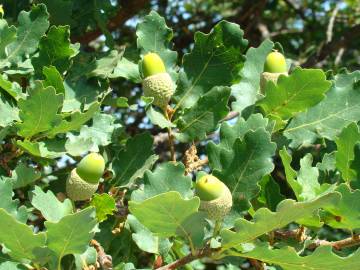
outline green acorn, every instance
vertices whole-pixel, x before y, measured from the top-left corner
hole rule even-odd
[[[67,180],[66,185],[66,192],[68,197],[74,201],[89,200],[96,191],[98,187],[99,181],[103,173],[105,168],[105,164],[104,160],[102,156],[96,153],[90,153],[82,159],[79,163],[77,167],[72,170]]]
[[[280,52],[276,51],[269,53],[267,57],[264,66],[264,71],[261,75],[260,86],[261,92],[264,93],[265,86],[268,81],[272,81],[276,84],[278,79],[280,75],[288,75],[287,68],[286,60],[284,56]]]
[[[165,65],[160,57],[155,53],[149,53],[144,56],[142,63],[142,70],[145,77],[142,84],[143,85],[144,95],[150,97],[154,98],[153,104],[165,110],[170,99],[174,92],[174,84],[170,76],[166,71]]]
[[[230,212],[232,205],[232,195],[230,191],[226,185],[213,175],[204,175],[196,182],[195,189],[195,194],[199,197],[201,201],[200,206],[200,210],[205,211],[207,214],[209,219],[216,220],[221,220]]]

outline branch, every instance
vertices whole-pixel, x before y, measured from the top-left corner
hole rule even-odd
[[[333,11],[330,19],[329,22],[326,34],[327,36],[327,43],[331,42],[333,34],[333,31],[335,19],[339,9],[339,5],[337,4]]]
[[[108,270],[112,269],[112,258],[111,256],[106,254],[103,248],[97,240],[92,239],[90,244],[96,249],[98,257],[98,261],[102,268],[103,269],[105,270],[110,269]]]
[[[337,250],[340,250],[347,247],[351,247],[353,246],[360,245],[360,234],[341,240],[332,242],[324,240],[317,240],[313,243],[308,246],[307,248],[310,249],[314,249],[320,246],[330,246]]]
[[[360,37],[360,24],[359,24],[347,29],[341,36],[341,37],[335,40],[334,39],[330,42],[321,47],[321,49],[315,54],[309,58],[306,62],[301,65],[304,67],[309,67],[313,66],[318,62],[320,62],[326,59],[331,53],[339,50],[342,48],[346,49],[344,48],[348,47],[348,45],[359,37]]]
[[[173,270],[177,268],[185,265],[195,260],[206,257],[209,257],[215,253],[216,253],[220,250],[219,249],[215,249],[206,248],[199,250],[193,255],[194,254],[190,254],[171,263],[167,265],[157,268],[159,270]]]
[[[220,123],[223,122],[233,119],[239,116],[240,115],[239,112],[235,111],[230,111],[232,112],[229,112],[227,116],[221,120],[220,119]]]
[[[150,1],[148,0],[135,0],[127,1],[125,0],[120,2],[121,6],[116,15],[112,18],[110,20],[107,25],[107,28],[110,32],[115,30],[121,25],[138,13],[138,11],[144,8]],[[76,37],[72,37],[72,42],[78,42],[87,44],[101,35],[102,33],[101,28],[94,29],[95,30],[88,32],[81,36]]]

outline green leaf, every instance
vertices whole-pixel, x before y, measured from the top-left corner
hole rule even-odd
[[[150,120],[152,124],[157,125],[162,128],[170,128],[175,127],[175,124],[174,124],[167,119],[165,117],[163,114],[155,110],[152,106],[148,106],[148,107],[146,110],[146,115]]]
[[[189,198],[193,197],[193,193],[191,189],[192,185],[192,181],[190,176],[185,176],[185,168],[182,163],[178,163],[166,162],[168,163],[163,163],[156,168],[154,172],[146,171],[144,177],[144,186],[143,186],[136,190],[131,194],[131,201],[143,201],[156,195],[170,191],[176,191],[180,193],[183,198]]]
[[[74,214],[67,215],[60,220],[59,222],[55,223],[48,221],[44,222],[47,229],[47,244],[48,248],[52,250],[57,256],[58,264],[60,264],[61,258],[68,254],[81,254],[86,251],[89,241],[93,238],[95,226],[96,226],[95,211],[93,207],[89,207]]]
[[[260,85],[260,77],[263,70],[266,57],[271,51],[274,45],[272,41],[268,40],[263,41],[258,48],[250,47],[246,53],[246,60],[243,67],[240,72],[241,80],[240,82],[231,86],[232,92],[236,99],[232,104],[232,110],[240,112],[247,107],[254,104],[258,97]]]
[[[318,181],[319,172],[317,167],[312,167],[313,158],[311,154],[309,153],[305,155],[305,157],[300,160],[300,167],[301,165],[299,172],[298,171],[297,182],[299,183],[302,188],[301,194],[297,194],[297,198],[301,201],[306,201],[314,198],[319,194],[321,193],[321,189],[320,185]]]
[[[279,184],[269,175],[268,175],[264,177],[263,178],[260,183],[261,189],[261,194],[258,199],[261,202],[267,205],[268,208],[272,211],[276,211],[276,206],[283,200],[287,198],[285,196],[281,194]]]
[[[235,223],[235,232],[228,229],[222,230],[221,235],[223,239],[223,247],[228,248],[233,247],[242,243],[247,243],[252,241],[262,235],[275,229],[279,229],[292,222],[295,222],[311,215],[317,210],[326,206],[332,205],[336,205],[340,199],[340,195],[337,193],[329,193],[310,201],[304,202],[296,202],[287,198],[278,204],[276,212],[272,212],[266,208],[261,208],[254,213],[252,222],[242,218],[237,219]]]
[[[306,111],[295,116],[283,133],[288,139],[292,140],[291,145],[293,147],[297,147],[301,145],[308,145],[312,143],[318,138],[326,138],[333,141],[337,135],[341,132],[344,127],[348,126],[351,122],[356,122],[360,120],[360,84],[356,84],[355,82],[360,79],[360,72],[354,72],[352,73],[336,75],[332,88],[327,92],[327,96],[323,101]]]
[[[15,99],[18,100],[19,98],[23,98],[25,97],[23,93],[22,94],[22,89],[18,83],[16,82],[11,82],[6,78],[4,74],[0,74],[0,88],[4,90]]]
[[[139,71],[139,67],[137,63],[136,64],[124,57],[122,57],[118,62],[112,73],[109,76],[109,78],[124,78],[131,81],[135,83],[140,83],[141,79]]]
[[[138,24],[136,29],[137,41],[137,45],[143,55],[144,54],[150,52],[155,52],[160,56],[164,63],[167,71],[173,79],[176,79],[176,74],[175,67],[177,60],[177,52],[169,49],[173,46],[172,45],[171,41],[173,37],[173,33],[171,29],[167,26],[164,18],[154,11],[151,11],[150,14],[144,17],[143,21]]]
[[[356,269],[358,266],[358,262],[360,258],[360,250],[346,257],[341,257],[332,252],[332,248],[329,246],[323,246],[318,248],[310,255],[304,256],[300,256],[294,248],[288,247],[277,249],[270,248],[267,244],[261,244],[249,252],[243,252],[234,250],[227,252],[227,256],[238,256],[246,258],[258,259],[266,263],[278,265],[284,270],[309,270],[307,269],[326,270],[351,269]]]
[[[7,213],[11,215],[19,221],[19,222],[26,223],[28,216],[27,210],[25,206],[22,206],[18,208],[19,203],[18,199],[13,200],[12,197],[13,197],[12,184],[11,180],[4,179],[0,179],[0,209],[4,209]]]
[[[199,197],[195,197],[189,200],[183,199],[179,193],[175,191],[171,191],[153,197],[139,203],[140,202],[129,201],[129,210],[140,222],[156,235],[160,237],[166,237],[175,236],[178,230],[183,231],[186,235],[186,229],[184,228],[182,223],[190,216],[198,210],[200,203]]]
[[[6,247],[10,251],[9,255],[14,258],[20,260],[28,259],[31,260],[35,259],[34,250],[45,246],[46,237],[44,233],[34,234],[31,227],[27,226],[27,225],[16,220],[13,216],[8,213],[4,209],[0,208],[0,243]]]
[[[0,263],[0,270],[26,270],[26,267],[18,263],[9,261],[5,261],[7,262]]]
[[[342,195],[341,200],[335,205],[330,205],[323,208],[327,211],[332,215],[325,219],[325,223],[334,228],[343,229],[354,230],[360,228],[360,203],[359,205],[360,197],[360,190],[356,190],[352,191],[349,188],[346,184],[342,184],[335,189]]]
[[[322,159],[321,164],[320,162],[316,165],[319,170],[328,173],[336,170],[336,164],[335,153],[337,152],[332,152],[330,153],[325,153]]]
[[[263,117],[261,114],[252,114],[246,121],[240,117],[234,125],[230,125],[230,124],[225,122],[221,124],[220,135],[221,140],[218,145],[219,147],[212,150],[221,151],[221,149],[231,150],[234,143],[237,138],[243,138],[246,133],[250,131],[254,131],[260,128],[266,129],[268,125],[268,119]],[[216,154],[220,155],[220,152]]]
[[[36,186],[32,192],[32,196],[31,203],[34,207],[40,211],[44,218],[48,221],[54,222],[55,223],[61,220],[65,216],[73,213],[73,206],[71,200],[66,199],[62,202],[59,201],[52,191],[49,190],[45,193],[40,187]]]
[[[73,156],[81,156],[85,153],[90,151],[91,152],[98,152],[98,147],[94,143],[91,137],[81,137],[68,132],[67,136],[67,140],[64,145],[67,153]]]
[[[10,124],[14,121],[16,121],[20,120],[19,115],[19,109],[17,108],[12,100],[8,100],[1,92],[0,94],[0,116],[1,114],[0,121],[0,127],[5,127]]]
[[[303,193],[302,192],[302,187],[299,182],[296,181],[297,176],[297,172],[291,167],[292,157],[287,151],[285,147],[279,151],[279,155],[282,161],[284,168],[287,182],[294,192],[298,200],[299,198],[299,194]]]
[[[268,117],[275,119],[288,120],[299,112],[304,111],[310,107],[312,107],[321,101],[325,97],[324,93],[328,90],[331,84],[326,78],[325,74],[322,70],[316,69],[306,69],[296,68],[289,76],[281,75],[276,84],[272,82],[267,83],[265,91],[267,95],[257,103],[263,110]]]
[[[9,26],[6,20],[4,19],[0,19],[0,59],[4,59],[7,55],[6,48],[8,45],[16,40],[16,32],[17,30],[15,26],[13,25]],[[3,65],[2,60],[0,60],[0,66],[2,66]]]
[[[171,246],[170,240],[155,236],[144,226],[136,219],[136,217],[131,214],[127,216],[127,222],[130,226],[131,230],[133,231],[132,238],[138,247],[142,250],[148,253],[163,254],[167,253]]]
[[[48,11],[51,15],[49,19],[50,19],[51,24],[60,25],[64,25],[72,23],[72,19],[71,18],[73,6],[74,3],[70,1],[56,0],[41,0],[37,2],[45,3]]]
[[[65,92],[65,97],[62,112],[71,112],[74,110],[87,110],[90,105],[94,102],[98,100],[100,94],[108,89],[108,84],[97,80],[96,78],[87,78],[86,76],[89,71],[89,64],[92,60],[92,58],[85,54],[79,53],[73,60],[76,65],[73,65],[69,71],[64,82]]]
[[[341,173],[342,177],[345,182],[350,182],[356,179],[357,175],[356,171],[350,168],[350,166],[355,157],[354,150],[355,145],[360,142],[360,134],[359,129],[356,123],[352,123],[341,131],[338,137],[335,141],[337,146],[337,150],[335,154],[336,162],[336,167]]]
[[[113,197],[106,193],[102,193],[104,194],[94,194],[90,204],[91,205],[96,208],[96,217],[98,221],[98,222],[102,222],[108,218],[107,215],[112,215],[115,209],[116,209],[115,205],[115,201]]]
[[[62,104],[63,100],[63,95],[58,95],[53,87],[48,87],[44,88],[40,81],[36,81],[34,88],[30,89],[30,95],[25,99],[21,99],[17,102],[20,109],[19,115],[22,122],[18,126],[19,129],[18,134],[26,138],[29,138],[37,134],[42,132],[47,131],[58,125],[61,120],[61,116],[57,113]]]
[[[81,127],[83,131],[82,126],[87,122],[94,116],[94,122],[93,126],[95,129],[101,127],[98,127],[101,117],[105,117],[108,121],[102,124],[112,131],[103,133],[112,133],[113,129],[112,124],[113,120],[110,116],[106,116],[98,114],[95,117],[94,114],[98,112],[100,107],[100,103],[96,102],[90,106],[86,112],[82,113],[78,111],[73,112],[69,117],[69,121],[63,120],[56,126],[45,134],[50,138],[54,136],[59,133],[65,133],[71,131],[78,131]],[[106,139],[109,136],[105,136]],[[95,137],[100,137],[99,135]],[[108,143],[108,140],[105,142]],[[80,134],[81,137],[81,131]]]
[[[90,63],[89,70],[87,77],[99,77],[104,79],[108,78],[112,75],[115,68],[116,66],[117,68],[118,63],[121,59],[123,54],[123,52],[119,52],[115,50],[112,50],[104,55],[104,56]]]
[[[201,212],[196,212],[191,215],[184,220],[181,225],[177,230],[177,234],[185,239],[191,239],[191,243],[194,247],[199,248],[203,247],[204,244],[205,232],[204,228],[207,226],[206,217],[207,219],[207,213],[203,211],[199,211]]]
[[[127,141],[125,149],[120,152],[114,160],[112,164],[112,168],[115,174],[113,182],[113,186],[123,186],[131,184],[138,178],[142,177],[146,170],[150,169],[156,161],[158,157],[152,153],[154,153],[152,149],[153,143],[153,139],[149,133],[143,133],[131,138]]]
[[[73,130],[75,126],[78,128],[86,121],[93,117],[92,126],[83,125],[80,130],[80,134],[78,135],[68,134],[68,139],[65,145],[67,152],[73,155],[81,154],[77,145],[85,142],[92,142],[85,145],[90,147],[83,150],[88,151],[99,152],[99,146],[105,146],[111,143],[111,138],[115,129],[121,125],[114,124],[115,119],[113,115],[100,113],[98,112],[100,104],[96,103],[85,113],[81,114],[75,113],[72,121],[68,123],[64,123],[64,127],[72,127]]]
[[[178,127],[181,134],[177,134],[178,139],[183,142],[197,140],[201,140],[206,138],[206,134],[215,130],[218,126],[218,122],[222,119],[228,114],[229,110],[227,106],[228,101],[230,94],[230,88],[226,87],[215,87],[205,94],[190,108],[186,109],[182,115],[175,121]]]
[[[329,192],[333,187],[327,184],[320,185],[318,180],[319,174],[319,170],[316,166],[312,168],[313,159],[312,155],[309,153],[304,156],[300,161],[300,170],[297,172],[291,168],[291,163],[292,159],[285,147],[279,151],[279,153],[285,169],[286,179],[288,183],[293,190],[297,199],[300,201],[305,201],[313,199],[324,192]]]
[[[8,178],[11,182],[13,187],[13,189],[24,187],[33,183],[41,177],[41,173],[38,171],[34,169],[36,168],[26,166],[24,163],[18,163],[18,164],[15,169],[15,170],[12,171],[12,175]]]
[[[93,247],[88,247],[86,251],[84,253],[80,254],[74,254],[75,264],[77,268],[75,269],[83,269],[89,266],[90,265],[95,265],[97,261],[97,252],[95,248]]]
[[[78,52],[78,50],[75,50],[74,46],[71,46],[70,39],[70,26],[51,26],[46,36],[42,37],[39,44],[39,56],[32,58],[32,63],[36,72],[41,75],[44,66],[55,66],[58,71],[62,74],[70,67],[71,63],[71,58],[75,56]]]
[[[44,67],[42,71],[46,79],[43,82],[44,87],[46,87],[51,86],[55,88],[57,94],[61,94],[65,95],[65,90],[61,74],[58,71],[55,66],[51,66],[47,67]]]
[[[243,52],[247,45],[247,40],[243,39],[243,32],[240,28],[239,25],[225,21],[221,21],[215,26],[209,34],[205,34],[197,31],[194,38],[195,42],[193,50],[189,53],[184,55],[183,60],[183,72],[180,73],[179,80],[179,84],[176,92],[174,98],[177,104],[175,108],[188,108],[195,104],[199,98],[215,86],[228,86],[236,79],[245,59]]]
[[[272,157],[275,153],[276,145],[271,142],[269,133],[263,128],[260,128],[256,130],[247,132],[242,139],[238,137],[231,146],[231,149],[227,149],[210,141],[207,149],[210,167],[213,169],[213,174],[223,181],[228,186],[232,193],[234,200],[234,204],[245,208],[249,208],[249,200],[253,198],[259,191],[258,183],[262,178],[265,175],[269,173],[273,170],[274,166],[272,162]],[[241,206],[240,202],[246,204]]]
[[[18,21],[19,25],[17,31],[17,37],[15,42],[13,42],[6,47],[6,56],[0,62],[0,66],[9,65],[8,63],[15,63],[20,62],[25,54],[32,54],[37,48],[40,39],[45,33],[49,26],[48,15],[45,4],[33,5],[31,12],[21,11],[18,17]]]
[[[63,156],[66,152],[65,147],[65,141],[61,139],[55,139],[51,140],[47,140],[39,142],[31,142],[26,140],[22,141],[18,140],[16,143],[21,149],[27,152],[32,155],[40,157],[52,159]]]

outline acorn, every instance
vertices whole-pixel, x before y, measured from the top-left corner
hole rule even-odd
[[[207,213],[208,218],[216,221],[221,220],[230,212],[232,205],[232,196],[231,192],[225,184],[216,177],[212,175],[206,175],[202,176],[196,183],[195,188],[195,194],[201,199],[200,206],[200,210]]]
[[[99,181],[102,176],[104,172],[105,166],[105,162],[102,156],[96,153],[90,153],[83,158],[79,163],[77,167],[72,170],[66,182],[66,191],[67,195],[71,200],[75,201],[79,201],[86,200],[90,199],[97,189],[99,184]]]
[[[268,54],[264,65],[264,72],[261,74],[260,85],[261,92],[264,93],[264,90],[267,82],[270,81],[274,82],[276,84],[278,79],[280,75],[288,75],[287,68],[286,60],[284,56],[284,55],[277,51],[275,51]]]
[[[174,94],[175,86],[170,76],[166,71],[165,65],[159,55],[155,53],[148,53],[143,57],[142,64],[142,70],[145,78],[142,83],[143,88],[145,96],[154,97],[153,104],[165,110],[173,94]]]

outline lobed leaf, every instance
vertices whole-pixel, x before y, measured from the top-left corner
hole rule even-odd
[[[238,73],[245,59],[243,52],[247,45],[247,40],[243,39],[243,32],[237,24],[232,23],[225,21],[221,21],[213,28],[209,34],[205,34],[201,32],[196,32],[194,39],[194,47],[191,52],[184,55],[183,60],[183,71],[180,72],[178,86],[174,96],[176,103],[175,109],[180,108],[188,108],[194,105],[200,97],[209,91],[215,86],[229,86],[232,82],[238,78]]]

